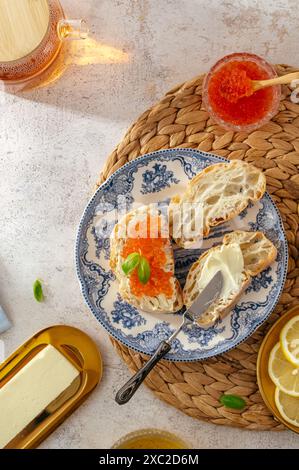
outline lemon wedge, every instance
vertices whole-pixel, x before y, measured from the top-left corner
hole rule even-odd
[[[292,424],[297,427],[299,427],[299,401],[297,397],[291,396],[276,388],[275,393],[275,402],[280,414],[288,423]]]
[[[296,367],[286,359],[283,353],[279,343],[277,343],[272,350],[269,357],[268,370],[269,375],[271,379],[278,388],[282,391],[294,397],[299,397],[299,368]]]
[[[280,340],[281,347],[285,357],[297,367],[299,367],[299,315],[289,320],[286,324],[281,331]]]

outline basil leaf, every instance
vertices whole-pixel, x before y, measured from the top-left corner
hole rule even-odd
[[[127,275],[131,274],[138,265],[140,261],[141,257],[139,253],[135,252],[129,254],[126,259],[124,263],[122,264],[122,268],[123,272]]]
[[[239,409],[239,410],[243,409],[246,405],[246,403],[244,399],[239,396],[235,395],[223,394],[219,399],[220,403],[226,407],[234,409]]]
[[[42,302],[44,299],[42,284],[41,284],[40,280],[36,280],[33,285],[33,290],[34,296],[37,302]]]
[[[140,262],[138,266],[138,276],[139,280],[142,284],[146,284],[149,281],[151,273],[150,266],[148,261],[145,257],[141,257]]]

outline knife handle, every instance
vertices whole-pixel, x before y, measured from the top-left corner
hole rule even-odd
[[[137,371],[135,375],[117,392],[115,399],[116,402],[121,405],[126,403],[130,400],[149,373],[153,368],[171,349],[171,345],[165,341],[162,341],[154,354],[144,365],[141,369]]]

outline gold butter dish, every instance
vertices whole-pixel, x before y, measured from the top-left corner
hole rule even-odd
[[[102,360],[99,352],[95,344],[90,337],[78,329],[68,326],[50,326],[39,332],[17,349],[0,367],[0,411],[2,416],[0,430],[0,448],[29,449],[37,446],[83,402],[100,381],[102,374]]]

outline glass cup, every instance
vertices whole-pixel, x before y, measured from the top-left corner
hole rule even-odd
[[[155,429],[143,429],[128,434],[116,442],[112,447],[112,449],[190,449],[190,447],[187,443],[177,436],[169,432],[161,430]]]
[[[214,110],[209,98],[209,94],[208,92],[210,79],[226,64],[230,62],[241,61],[246,61],[253,62],[259,66],[266,74],[266,78],[275,78],[277,75],[276,71],[273,66],[257,55],[248,53],[233,53],[222,58],[213,66],[205,77],[203,84],[202,97],[204,106],[213,120],[218,124],[225,129],[239,132],[243,131],[247,132],[251,132],[265,124],[278,112],[281,96],[281,89],[280,85],[272,87],[273,91],[273,98],[267,112],[257,121],[246,124],[240,124],[232,123],[224,119]]]
[[[39,75],[51,65],[57,56],[64,40],[77,39],[84,39],[88,37],[88,28],[86,23],[83,19],[73,20],[66,19],[62,8],[58,0],[0,0],[0,79],[6,85],[25,82]]]

